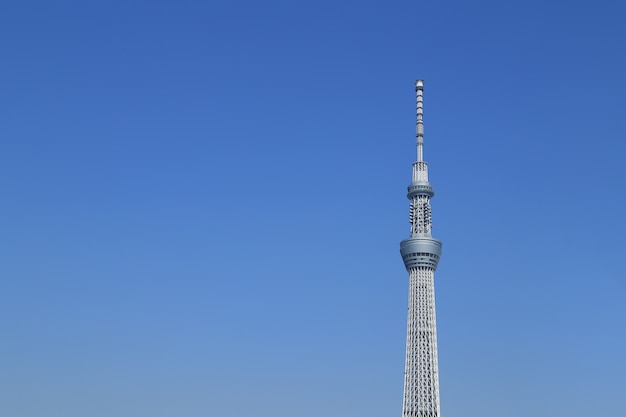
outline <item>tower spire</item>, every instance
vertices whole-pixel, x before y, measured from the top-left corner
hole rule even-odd
[[[417,160],[413,165],[413,183],[418,183],[428,184],[428,164],[424,161],[423,156],[424,129],[423,124],[423,98],[424,80],[419,79],[415,80],[416,102],[416,134],[417,156]]]
[[[424,80],[419,79],[415,81],[416,101],[416,131],[417,153],[417,162],[423,162],[423,141],[424,137],[423,118],[423,94]]]

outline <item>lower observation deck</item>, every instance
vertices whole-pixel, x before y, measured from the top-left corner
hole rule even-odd
[[[421,267],[427,267],[436,270],[442,251],[442,242],[431,237],[412,237],[402,241],[400,245],[400,251],[407,271],[414,268]]]

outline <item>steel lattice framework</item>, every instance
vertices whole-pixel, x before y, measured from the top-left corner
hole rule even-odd
[[[403,406],[402,417],[440,417],[436,323],[434,283],[434,274],[441,255],[442,242],[431,237],[432,224],[430,200],[435,194],[428,180],[428,165],[423,160],[423,141],[424,137],[423,120],[423,80],[415,81],[417,115],[416,122],[417,160],[413,165],[412,181],[408,188],[408,198],[410,202],[411,237],[401,242],[401,254],[406,268],[409,274],[409,295]]]

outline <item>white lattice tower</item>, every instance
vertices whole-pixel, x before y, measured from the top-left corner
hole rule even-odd
[[[408,197],[410,201],[410,209],[411,237],[401,242],[401,252],[405,266],[409,274],[409,296],[403,406],[402,417],[440,417],[435,301],[434,288],[434,274],[440,258],[442,243],[431,236],[432,225],[430,200],[435,194],[428,180],[428,165],[423,160],[423,80],[417,80],[415,84],[417,101],[416,135],[417,143],[417,160],[413,165],[412,181],[408,188]]]

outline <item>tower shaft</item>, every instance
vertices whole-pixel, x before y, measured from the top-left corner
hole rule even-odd
[[[406,353],[403,407],[403,417],[439,417],[439,398],[438,369],[436,323],[434,289],[434,269],[419,267],[409,270],[409,300],[407,330]]]
[[[410,202],[410,214],[409,219],[411,224],[410,237],[401,242],[401,254],[406,268],[409,274],[409,302],[408,309],[404,389],[402,417],[440,417],[437,342],[434,284],[434,274],[440,258],[442,243],[431,236],[432,222],[430,200],[434,195],[434,191],[428,180],[428,165],[423,160],[423,80],[417,80],[415,84],[416,88],[417,118],[416,124],[417,160],[413,165],[412,181],[408,188],[408,198]]]

